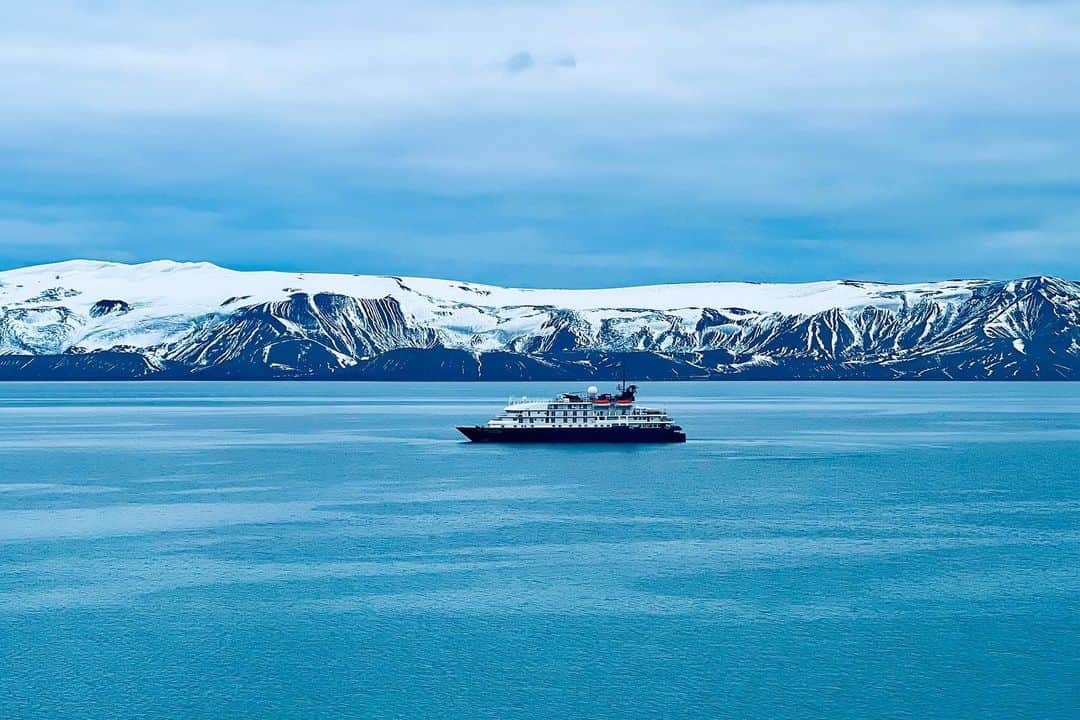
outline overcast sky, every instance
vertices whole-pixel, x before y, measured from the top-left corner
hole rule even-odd
[[[589,1],[496,3],[490,0],[366,3],[229,1],[176,3],[96,2],[0,2],[0,268],[72,258],[209,260],[229,267],[441,276],[524,286],[584,286],[719,279],[794,281],[842,277],[902,281],[956,277],[1080,276],[1080,3],[890,0],[854,2]]]

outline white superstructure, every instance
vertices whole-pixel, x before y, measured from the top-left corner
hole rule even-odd
[[[597,387],[590,387],[585,394],[563,393],[547,401],[532,401],[524,397],[515,401],[511,399],[501,414],[488,422],[487,428],[544,428],[567,429],[621,427],[644,428],[665,428],[673,426],[673,420],[665,410],[643,407],[635,404],[636,385],[629,385],[615,395],[599,394]]]

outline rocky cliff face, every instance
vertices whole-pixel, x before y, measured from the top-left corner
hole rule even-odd
[[[397,301],[392,298],[364,299],[329,293],[294,293],[284,300],[241,307],[218,321],[199,328],[162,348],[161,353],[166,359],[195,368],[210,367],[233,367],[235,375],[266,370],[303,375],[319,375],[355,365],[360,361],[387,351],[405,347],[426,348],[436,344],[437,334],[430,329],[410,326]]]
[[[710,283],[601,290],[521,290],[422,278],[234,272],[210,265],[161,262],[138,265],[77,261],[0,272],[0,378],[99,377],[458,379],[577,379],[613,377],[623,368],[636,378],[1070,379],[1080,375],[1080,284],[1055,278],[1035,277],[1009,281],[969,280],[904,286],[844,281],[786,285]]]

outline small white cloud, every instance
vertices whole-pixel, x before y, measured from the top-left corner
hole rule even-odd
[[[505,64],[508,71],[515,74],[523,72],[534,66],[535,62],[533,56],[528,51],[523,51],[514,54],[508,58]]]

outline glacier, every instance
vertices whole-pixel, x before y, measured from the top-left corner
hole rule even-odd
[[[1074,379],[1080,372],[1080,283],[1044,276],[1007,280],[976,279],[904,284],[843,280],[784,284],[713,282],[582,290],[508,288],[454,280],[411,277],[231,270],[208,263],[153,262],[138,264],[78,260],[0,271],[0,379],[577,379],[610,378],[624,372],[638,379]]]

